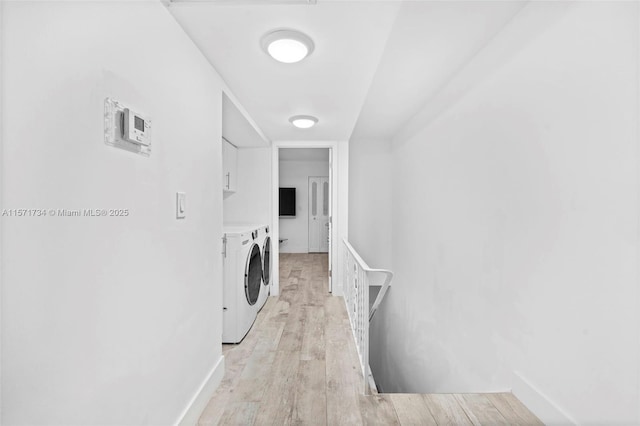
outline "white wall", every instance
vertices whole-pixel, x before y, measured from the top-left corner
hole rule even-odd
[[[400,207],[392,211],[394,285],[385,306],[374,321],[387,339],[378,347],[387,369],[375,373],[385,391],[422,392],[481,392],[513,389],[546,423],[573,421],[586,424],[638,423],[640,349],[638,269],[638,170],[638,7],[637,3],[593,2],[558,4],[532,2],[484,51],[501,48],[512,39],[522,41],[511,55],[491,64],[489,73],[472,67],[486,63],[491,54],[483,52],[466,66],[472,74],[487,76],[462,91],[458,85],[465,72],[457,76],[440,92],[457,96],[437,99],[408,126],[414,129],[407,140],[397,139],[392,148],[393,202]],[[524,40],[519,33],[531,16],[539,16],[536,33]]]
[[[238,148],[238,180],[236,193],[224,193],[224,223],[239,223],[264,224],[271,225],[271,147],[265,148]]]
[[[279,218],[280,239],[287,239],[287,241],[280,245],[280,252],[285,253],[308,253],[308,181],[309,177],[316,177],[329,176],[329,161],[280,161],[279,174],[279,187],[296,187],[296,218]]]
[[[344,265],[342,261],[346,255],[346,248],[343,243],[343,240],[348,238],[349,232],[349,220],[350,216],[349,207],[349,198],[350,194],[349,177],[350,158],[349,142],[339,142],[334,151],[338,151],[337,160],[335,154],[332,158],[332,168],[334,181],[338,184],[334,184],[337,194],[333,194],[334,203],[331,208],[335,213],[333,217],[333,227],[336,231],[332,240],[338,244],[332,244],[332,263],[331,267],[333,276],[332,281],[332,294],[336,296],[343,296],[343,286],[339,284],[340,277],[344,277],[345,271],[343,271]]]
[[[369,265],[374,268],[390,269],[392,260],[392,240],[391,221],[393,206],[391,201],[392,197],[392,172],[389,161],[391,153],[391,146],[390,141],[380,140],[367,140],[351,139],[349,146],[350,153],[349,176],[349,210],[350,214],[349,227],[349,240],[352,245]],[[402,204],[398,204],[397,208],[402,208]]]
[[[402,208],[402,202],[395,207],[392,203],[392,168],[390,167],[391,141],[355,138],[350,140],[349,149],[350,162],[349,167],[349,241],[367,263],[373,268],[393,270],[392,261],[392,210]],[[387,340],[386,331],[375,319],[371,324],[369,337],[370,345],[369,364],[376,377],[387,369],[385,353],[382,349]],[[370,298],[375,301],[379,287],[372,287]],[[379,382],[379,390],[384,391],[383,383]]]
[[[2,424],[166,424],[175,423],[221,357],[221,277],[220,238],[222,218],[221,168],[221,80],[160,2],[4,2],[3,91],[3,198],[5,208],[62,209],[103,208],[131,209],[128,217],[75,218],[49,217],[3,218],[2,359]],[[109,95],[153,117],[153,153],[148,159],[103,144],[103,99]],[[187,193],[187,219],[175,220],[175,191]]]

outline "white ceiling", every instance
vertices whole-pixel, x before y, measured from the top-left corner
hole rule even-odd
[[[256,129],[247,120],[236,104],[228,97],[226,93],[223,93],[222,108],[222,137],[237,147],[264,147],[266,144],[261,135],[257,133]]]
[[[270,140],[347,140],[351,137],[389,139],[406,122],[516,14],[525,2],[515,1],[336,1],[318,0],[317,5],[224,5],[202,2],[169,4],[169,10],[221,75],[244,108]],[[306,33],[314,40],[315,50],[308,58],[296,64],[281,64],[268,56],[260,49],[260,39],[266,33],[277,28],[294,28]],[[319,123],[312,129],[296,129],[288,121],[288,117],[300,114],[319,117]]]
[[[279,151],[279,161],[322,161],[329,162],[329,148],[281,148]]]
[[[441,88],[483,48],[526,3],[522,1],[435,1],[421,2],[409,1],[402,4],[392,31],[388,39],[384,53],[352,137],[360,139],[391,139],[403,124],[413,117]]]

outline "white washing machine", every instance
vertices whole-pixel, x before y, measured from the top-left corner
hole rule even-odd
[[[258,232],[259,232],[258,239],[261,248],[262,260],[262,277],[263,279],[260,293],[257,304],[259,310],[263,307],[267,300],[270,293],[271,275],[271,267],[272,263],[271,256],[271,242],[272,240],[269,231],[269,226],[264,226],[259,227]]]
[[[223,274],[224,278],[223,293],[223,328],[222,343],[237,343],[241,341],[250,329],[256,318],[258,308],[257,304],[262,287],[262,260],[261,247],[258,243],[259,232],[255,227],[241,226],[225,226],[224,231],[224,251]]]

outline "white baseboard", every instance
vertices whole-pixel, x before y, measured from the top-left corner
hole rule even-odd
[[[206,406],[221,382],[225,371],[225,365],[224,356],[221,356],[216,364],[209,373],[179,418],[177,425],[182,426],[192,426],[197,425],[199,419]]]
[[[575,425],[578,423],[573,419],[553,402],[541,391],[532,384],[519,373],[514,371],[513,374],[513,380],[512,393],[532,412],[545,424],[550,426],[559,425]]]
[[[288,246],[281,246],[279,252],[282,253],[310,253],[308,247],[296,246],[292,246],[286,247]],[[324,252],[311,252],[314,253],[329,253],[326,251]]]
[[[308,253],[308,247],[306,246],[288,246],[285,244],[280,247],[280,253]]]

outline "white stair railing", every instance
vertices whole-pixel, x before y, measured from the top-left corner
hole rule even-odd
[[[364,395],[370,394],[371,389],[370,380],[372,381],[369,365],[369,323],[380,305],[391,283],[393,276],[392,271],[381,269],[372,269],[368,265],[346,239],[343,241],[345,246],[343,288],[345,301],[361,365],[364,382]],[[369,288],[371,284],[371,277],[376,274],[384,274],[384,282],[371,308],[369,306]]]

